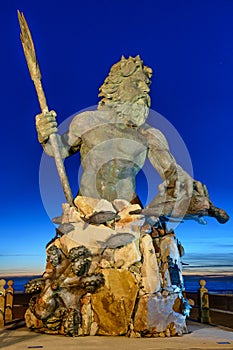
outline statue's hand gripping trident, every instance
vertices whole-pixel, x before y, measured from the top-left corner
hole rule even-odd
[[[41,81],[41,75],[39,67],[31,34],[28,25],[24,16],[19,10],[18,13],[18,17],[21,30],[20,37],[22,44],[30,75],[34,83],[42,113],[38,116],[37,120],[47,116],[51,114],[52,119],[56,116],[55,112],[48,112],[48,108],[44,92]],[[55,161],[57,169],[63,189],[67,202],[71,205],[73,205],[73,199],[72,194],[66,173],[60,152],[58,140],[56,132],[57,131],[56,124],[54,118],[53,126],[51,134],[47,135],[52,148]],[[41,143],[46,136],[46,135],[42,135],[38,134],[39,140]],[[40,119],[40,123],[44,123]]]

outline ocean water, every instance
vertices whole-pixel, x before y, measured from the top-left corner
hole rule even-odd
[[[207,276],[191,275],[184,275],[184,283],[186,291],[192,292],[196,292],[200,287],[198,283],[200,279],[205,279],[207,283],[206,286],[210,293],[223,294],[233,294],[233,276],[217,276],[211,275]],[[25,283],[26,283],[31,279],[38,278],[42,276],[17,276],[15,277],[0,277],[0,279],[3,278],[7,281],[12,279],[14,282],[14,286],[15,292],[23,292]]]
[[[191,292],[195,292],[200,288],[199,281],[203,278],[206,282],[206,286],[204,286],[208,289],[209,293],[222,294],[233,294],[233,276],[210,275],[206,276],[195,275],[189,276],[191,275],[187,275],[183,276],[184,280],[185,290]]]

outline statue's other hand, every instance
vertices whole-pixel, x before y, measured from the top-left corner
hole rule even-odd
[[[46,143],[50,135],[57,132],[56,112],[52,110],[52,111],[47,112],[36,115],[36,127],[38,135],[38,139],[40,143]]]
[[[187,173],[177,166],[173,166],[165,173],[166,177],[164,181],[159,185],[159,191],[162,196],[166,194],[175,199],[179,199],[184,196],[190,198],[191,198],[193,193],[194,187],[194,181],[192,177]]]

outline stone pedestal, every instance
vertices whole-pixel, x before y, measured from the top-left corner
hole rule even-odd
[[[94,311],[96,321],[99,326],[98,335],[123,335],[127,333],[134,309],[138,292],[138,286],[134,274],[127,270],[115,269],[103,269],[102,271],[105,281],[105,285],[96,293],[92,297],[92,307]]]
[[[179,334],[186,333],[187,329],[186,326],[185,317],[182,313],[181,304],[182,306],[182,294],[178,293],[170,294],[164,296],[160,293],[155,293],[157,294],[144,295],[140,298],[138,303],[136,312],[134,320],[134,330],[143,334],[148,334],[148,333],[161,335],[162,332],[167,336],[173,336]]]
[[[30,281],[26,286],[26,292],[32,294],[29,308],[26,313],[26,323],[28,327],[37,331],[54,334],[60,334],[76,336],[83,335],[127,335],[131,337],[150,336],[175,336],[186,332],[185,316],[188,312],[188,305],[182,294],[183,284],[180,257],[177,241],[174,232],[170,231],[158,220],[152,224],[147,222],[144,216],[129,213],[141,208],[137,205],[131,205],[123,200],[116,200],[112,203],[79,197],[76,201],[77,209],[64,204],[62,217],[55,219],[60,224],[57,230],[57,236],[46,246],[47,264],[42,278]]]

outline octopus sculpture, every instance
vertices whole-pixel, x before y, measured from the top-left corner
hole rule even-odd
[[[80,307],[80,301],[86,293],[93,293],[104,284],[104,276],[100,273],[95,273],[89,274],[89,270],[92,262],[92,255],[89,249],[84,246],[79,246],[72,248],[66,257],[62,250],[54,245],[51,245],[47,250],[47,264],[46,271],[42,278],[30,280],[25,286],[26,293],[33,294],[29,304],[28,317],[29,319],[32,315],[38,319],[38,327],[41,331],[59,333],[73,336],[78,335],[82,322]]]

